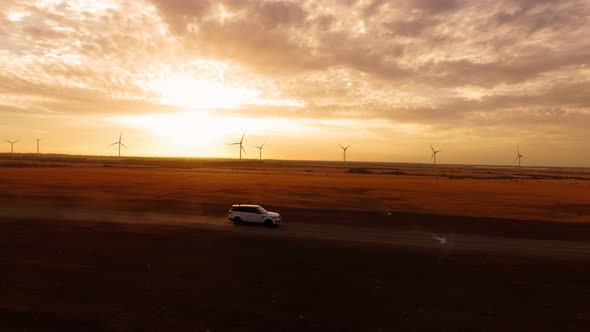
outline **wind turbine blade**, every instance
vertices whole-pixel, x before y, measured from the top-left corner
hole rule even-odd
[[[518,162],[518,160],[520,157],[521,156],[517,156],[513,162],[514,164],[517,160]]]
[[[122,143],[120,143],[121,145],[127,149],[127,147]]]
[[[352,146],[350,145],[349,145],[345,148],[347,149]]]
[[[247,155],[247,154],[246,150],[242,147],[244,146],[240,146],[241,150]]]
[[[13,142],[10,141],[5,139],[5,141],[12,144]]]
[[[20,141],[22,139],[19,139],[15,141],[12,143],[16,143]]]
[[[119,142],[121,142],[122,136],[122,131],[121,129],[119,140]]]
[[[245,130],[241,138],[240,142],[241,144],[243,140],[246,132]]]
[[[237,142],[235,143],[231,143],[227,145],[237,145],[241,143]]]
[[[345,149],[344,146],[343,146],[339,144],[339,146],[343,149]]]
[[[108,147],[119,144],[119,142],[114,142],[116,143],[113,143],[109,145],[106,146]]]
[[[262,149],[266,143],[263,143],[260,147],[260,149]]]
[[[432,145],[430,145],[431,149],[433,152],[434,154],[435,152],[435,150]]]

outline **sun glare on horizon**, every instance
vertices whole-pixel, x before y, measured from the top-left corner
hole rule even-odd
[[[233,151],[227,146],[246,132],[249,140],[255,137],[259,140],[264,139],[277,133],[285,134],[302,132],[306,130],[305,125],[284,119],[272,118],[250,118],[234,116],[226,116],[216,115],[209,111],[188,111],[179,113],[161,114],[148,114],[106,118],[105,121],[132,126],[144,131],[158,139],[161,151],[153,151],[159,155],[178,156],[223,157],[233,157]]]
[[[226,144],[247,130],[249,137],[258,135],[262,136],[279,132],[283,134],[304,132],[306,125],[287,118],[251,117],[244,115],[241,111],[251,106],[267,105],[272,106],[301,107],[301,102],[273,97],[242,83],[238,77],[225,78],[226,66],[222,63],[213,61],[204,63],[196,63],[193,69],[176,71],[163,67],[160,78],[148,81],[144,87],[158,104],[173,106],[184,111],[122,115],[104,118],[105,122],[112,122],[135,127],[153,136],[158,141],[159,147],[151,150],[153,153],[165,155],[186,156],[222,157],[226,155]]]

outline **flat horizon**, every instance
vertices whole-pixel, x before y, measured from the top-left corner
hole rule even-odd
[[[356,160],[349,160],[346,162],[336,160],[316,159],[276,159],[270,158],[261,160],[254,158],[244,158],[241,160],[237,158],[223,157],[176,156],[153,156],[131,155],[123,155],[119,157],[115,155],[94,155],[58,153],[52,153],[16,152],[12,153],[8,152],[0,152],[0,157],[21,156],[33,157],[46,156],[82,157],[95,158],[105,158],[105,159],[125,161],[125,159],[177,159],[222,161],[247,162],[314,162],[336,164],[342,166],[353,164],[371,164],[412,165],[430,167],[459,166],[490,168],[498,167],[505,168],[513,168],[518,169],[518,166],[513,164],[479,164],[457,163],[439,163],[435,166],[430,162],[384,161]],[[533,168],[575,169],[590,169],[590,167],[582,166],[563,166],[541,165],[523,165],[520,169]]]

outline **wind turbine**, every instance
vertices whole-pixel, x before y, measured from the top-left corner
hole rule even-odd
[[[259,149],[259,160],[262,160],[262,149],[266,143],[264,143],[260,146],[254,146],[254,147]]]
[[[347,149],[352,145],[349,145],[345,147],[341,145],[340,146],[343,150],[343,161],[346,162],[346,155]]]
[[[519,150],[519,146],[517,144],[517,156],[514,161],[514,162],[518,161],[518,166],[520,169],[521,165],[521,158],[524,158],[524,155],[521,154]]]
[[[227,145],[239,145],[240,149],[239,150],[239,159],[242,160],[242,151],[246,154],[247,154],[244,148],[243,147],[243,140],[245,135],[245,131],[241,138],[239,142],[231,143]]]
[[[40,141],[43,139],[36,138],[35,139],[37,142],[37,154],[41,153],[40,152],[40,148],[39,150]]]
[[[119,139],[118,141],[113,143],[107,146],[109,147],[114,145],[118,145],[118,157],[122,156],[121,155],[121,146],[125,147],[127,150],[127,148],[122,142],[122,130],[120,133]]]
[[[433,165],[437,166],[436,165],[436,158],[438,153],[442,151],[440,150],[435,150],[431,144],[430,146],[432,151],[431,160],[433,160]]]
[[[19,139],[15,141],[4,140],[7,142],[11,144],[11,153],[13,153],[13,148],[14,144],[20,141],[20,139]]]

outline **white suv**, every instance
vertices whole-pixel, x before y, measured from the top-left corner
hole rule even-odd
[[[236,224],[240,224],[244,222],[248,222],[261,223],[268,227],[277,225],[281,223],[281,217],[278,213],[274,212],[270,212],[258,205],[240,204],[232,205],[232,207],[228,213],[228,218]]]

